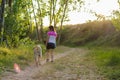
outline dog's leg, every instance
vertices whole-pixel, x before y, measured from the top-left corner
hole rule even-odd
[[[38,57],[36,55],[35,61],[37,68],[39,66],[38,61]]]
[[[42,59],[40,55],[38,57],[38,64],[41,65],[42,65],[41,60],[42,62]]]
[[[38,53],[39,51],[38,55],[38,59],[39,65],[41,65],[42,57],[42,49],[39,45],[38,50],[39,50]]]
[[[34,60],[37,67],[37,57],[35,51],[34,52]]]
[[[38,67],[40,63],[38,62],[40,62],[39,57],[40,56],[37,56],[37,60],[36,63],[37,67]]]

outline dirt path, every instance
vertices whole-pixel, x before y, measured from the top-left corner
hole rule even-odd
[[[55,57],[55,62],[51,63],[52,62],[46,63],[44,59],[44,61],[42,61],[42,66],[38,67],[34,67],[36,66],[33,64],[32,65],[27,67],[22,71],[21,72],[16,74],[17,73],[14,73],[10,72],[4,75],[1,80],[108,80],[106,79],[100,75],[99,71],[98,70],[94,64],[90,62],[89,63],[89,59],[86,59],[85,56],[88,52],[87,50],[76,48],[69,48],[69,49],[61,54],[56,54]]]

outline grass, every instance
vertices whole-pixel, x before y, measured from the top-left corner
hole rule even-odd
[[[10,71],[14,69],[13,68],[14,63],[15,63],[19,64],[22,69],[24,69],[25,66],[29,65],[30,62],[34,61],[33,54],[33,48],[34,44],[28,44],[26,45],[22,45],[17,48],[11,48],[11,49],[3,47],[0,47],[0,74],[1,74],[6,71]],[[56,54],[58,52],[63,53],[63,52],[68,50],[68,48],[63,46],[59,46],[59,50],[57,47],[55,50]],[[42,49],[43,53],[43,57],[45,53],[45,45],[43,45],[41,44]]]
[[[120,80],[120,62],[120,51],[119,47],[89,47],[89,49],[91,52],[88,56],[80,58],[81,55],[79,55],[81,52],[82,51],[78,52],[77,49],[75,53],[61,59],[56,61],[54,64],[48,64],[46,71],[43,71],[43,74],[39,75],[40,74],[36,75],[39,77],[41,76],[46,77],[46,73],[50,77],[52,72],[56,78],[63,76],[63,77],[68,75],[68,74],[74,77],[76,77],[76,75],[79,79],[80,75],[89,75],[90,71],[88,70],[87,72],[87,68],[90,68],[88,63],[93,62],[94,64],[94,61],[97,65],[99,69],[98,68],[98,73],[100,70],[100,73],[111,80]],[[0,74],[7,70],[12,69],[13,69],[13,65],[14,63],[18,63],[21,67],[23,67],[30,64],[27,63],[34,61],[33,60],[33,55],[32,51],[33,45],[26,45],[22,46],[21,46],[18,48],[11,49],[5,48],[0,47]],[[59,48],[57,48],[56,47],[55,52],[62,53],[69,50],[69,47],[59,46]],[[50,68],[51,66],[53,67],[52,69]],[[85,63],[87,65],[84,65]],[[44,47],[43,45],[42,47]],[[73,58],[74,56],[74,60]],[[84,69],[83,67],[84,66]],[[85,71],[82,71],[83,70]]]
[[[41,67],[41,71],[40,72],[35,74],[33,77],[34,78],[40,79],[43,80],[80,80],[78,79],[83,80],[97,80],[97,78],[102,78],[101,80],[105,77],[102,77],[98,74],[95,73],[98,72],[94,70],[96,70],[96,66],[93,65],[93,63],[91,63],[90,57],[88,60],[87,53],[85,50],[82,50],[77,48],[76,50],[72,52],[68,55],[59,59],[55,60],[55,62],[53,63],[48,63],[44,65]]]
[[[98,65],[103,75],[104,74],[107,78],[108,76],[109,80],[120,80],[120,68],[119,70],[120,66],[120,49],[117,47],[97,47],[95,48],[91,48],[92,51],[90,55],[91,59]]]
[[[11,48],[11,49],[0,47],[0,74],[1,74],[6,71],[9,70],[10,72],[13,68],[14,63],[15,63],[19,64],[22,69],[27,65],[29,65],[30,62],[34,61],[33,58],[34,60],[33,55],[33,44],[28,44],[30,45],[22,45],[17,48]],[[43,53],[45,51],[44,48],[44,47],[42,44],[43,49]]]

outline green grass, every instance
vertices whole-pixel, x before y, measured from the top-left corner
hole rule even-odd
[[[22,69],[27,65],[29,65],[30,62],[34,61],[33,54],[33,46],[35,45],[32,44],[28,44],[30,45],[22,45],[17,48],[11,48],[11,49],[0,47],[0,73],[1,75],[4,71],[8,70],[12,70],[13,68],[14,63],[15,63],[19,64]],[[45,50],[44,46],[45,45],[42,45],[43,50],[43,54],[45,51],[44,48]]]
[[[95,62],[99,67],[101,71],[105,76],[109,78],[109,80],[120,80],[120,49],[117,47],[98,47],[100,48],[96,47],[98,48],[91,48],[92,52],[91,52],[90,56],[93,61],[95,61]]]

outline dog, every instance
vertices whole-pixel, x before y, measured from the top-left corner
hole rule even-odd
[[[33,49],[34,53],[34,57],[36,65],[37,66],[41,65],[42,53],[42,49],[40,45],[36,45],[36,47],[35,45]]]

